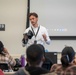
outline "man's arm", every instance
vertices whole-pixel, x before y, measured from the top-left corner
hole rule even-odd
[[[46,43],[49,44],[51,43],[51,39],[50,39],[47,31],[45,27],[45,33],[42,35]]]

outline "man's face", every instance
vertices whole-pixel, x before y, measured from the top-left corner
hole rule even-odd
[[[31,15],[29,18],[30,21],[33,26],[35,26],[37,24],[38,18],[34,17],[36,16]]]

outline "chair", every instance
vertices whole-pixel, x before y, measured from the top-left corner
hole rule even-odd
[[[45,55],[45,60],[42,66],[44,68],[48,70],[50,70],[50,69],[53,64],[52,60],[48,57],[46,56]]]
[[[57,52],[45,52],[45,56],[49,58],[53,63],[53,64],[57,63]]]
[[[45,60],[42,66],[44,68],[50,70],[51,66],[56,63],[57,63],[57,52],[45,52]]]
[[[0,63],[0,68],[2,71],[9,70],[9,67],[7,63]]]

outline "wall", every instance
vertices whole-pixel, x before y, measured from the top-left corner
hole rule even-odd
[[[23,35],[23,33],[26,27],[26,22],[27,8],[27,0],[0,0],[0,24],[5,24],[5,31],[0,31],[0,39],[4,44],[4,46],[8,49],[9,53],[14,54],[23,54],[25,50],[26,49],[22,47],[22,43],[21,42]]]
[[[50,51],[55,52],[61,52],[64,47],[67,46],[72,46],[76,52],[76,40],[51,40],[51,44],[49,45],[45,45],[46,49],[48,49],[48,51],[49,51],[52,52]]]
[[[26,17],[27,13],[26,15],[27,11],[27,0],[0,0],[0,24],[5,24],[5,31],[0,31],[0,39],[4,44],[5,46],[11,54],[17,55],[18,54],[23,54],[25,52],[25,48],[22,47],[22,43],[21,42],[23,35],[22,35],[25,29],[26,25]],[[76,40],[52,40],[50,45],[45,45],[46,49],[51,52],[51,51],[54,52],[56,51],[61,52],[65,45],[73,46],[76,51],[76,45],[75,47],[76,43]]]

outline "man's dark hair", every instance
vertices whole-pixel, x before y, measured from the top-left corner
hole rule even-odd
[[[34,17],[38,18],[38,14],[34,12],[30,13],[29,12],[29,17],[32,16],[36,16]]]
[[[39,64],[41,60],[44,55],[44,51],[43,50],[39,45],[35,44],[34,44],[30,46],[29,46],[26,51],[26,54],[27,58],[31,65],[38,64]]]

